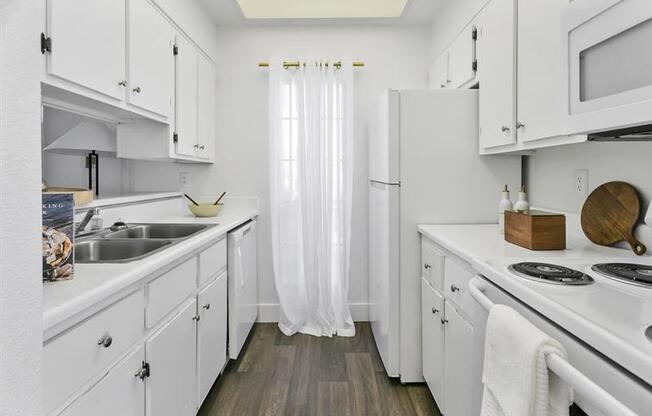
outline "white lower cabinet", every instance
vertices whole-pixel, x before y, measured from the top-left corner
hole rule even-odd
[[[197,305],[199,318],[197,336],[198,344],[197,348],[198,354],[197,358],[198,372],[198,407],[203,402],[215,381],[227,362],[227,280],[226,273],[222,273],[218,278],[199,293]]]
[[[445,305],[445,354],[444,367],[445,381],[444,385],[445,393],[445,402],[444,413],[448,415],[463,416],[474,416],[480,413],[476,407],[477,400],[474,400],[475,387],[477,383],[475,371],[473,326],[461,316],[450,302],[446,300]]]
[[[422,338],[423,372],[424,378],[432,394],[440,409],[443,410],[445,405],[444,390],[444,354],[445,350],[444,329],[443,325],[441,321],[444,315],[444,298],[422,277],[422,317],[423,333]]]
[[[70,328],[49,338],[44,345],[43,414],[69,416],[194,416],[227,362],[227,304],[226,239],[224,238],[179,265],[142,284],[141,288]]]
[[[145,361],[145,353],[144,348],[141,344],[117,365],[107,372],[104,377],[80,398],[62,412],[61,416],[86,416],[90,415],[99,416],[145,416],[145,380],[136,376]]]
[[[146,341],[146,356],[152,372],[146,382],[146,414],[153,416],[190,416],[195,415],[197,409],[196,360],[196,312],[197,302],[193,299],[187,303],[179,313]]]
[[[430,283],[426,274],[421,277],[422,299],[421,309],[422,316],[423,374],[429,389],[442,413],[448,416],[477,416],[480,412],[482,393],[482,376],[483,349],[482,340],[475,336],[474,327],[475,306],[466,301],[467,284],[473,275],[467,271],[470,266],[464,264],[463,260],[442,255],[444,288],[440,291]],[[426,253],[443,251],[431,241],[422,236],[422,253]]]

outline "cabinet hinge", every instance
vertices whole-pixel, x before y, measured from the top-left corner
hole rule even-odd
[[[175,133],[173,133],[173,143],[178,143],[178,135],[175,131]]]
[[[178,55],[178,47],[179,46],[175,45],[173,47],[173,55],[176,55],[174,56]]]
[[[472,32],[472,40],[477,40],[478,36],[478,32],[476,27],[473,27]]]
[[[40,45],[41,53],[44,54],[47,52],[51,52],[51,48],[52,44],[51,38],[46,36],[44,33],[41,33],[40,38]]]
[[[476,59],[474,59],[472,63],[472,70],[475,72],[477,72],[478,68],[478,63]]]

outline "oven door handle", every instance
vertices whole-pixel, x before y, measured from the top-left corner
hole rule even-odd
[[[555,353],[548,353],[546,356],[546,363],[549,369],[571,386],[584,397],[588,399],[602,410],[605,414],[613,416],[639,416],[634,412],[603,389],[569,363],[566,359]],[[485,295],[486,282],[480,277],[475,277],[468,282],[469,291],[472,297],[485,309],[489,312],[495,303]]]

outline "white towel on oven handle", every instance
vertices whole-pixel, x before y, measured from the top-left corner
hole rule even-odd
[[[487,323],[483,377],[484,389],[481,416],[569,416],[569,407],[573,401],[573,390],[556,375],[549,370],[546,363],[546,354],[555,353],[566,359],[567,354],[563,346],[556,340],[547,335],[510,307],[503,305],[495,305],[491,309]]]

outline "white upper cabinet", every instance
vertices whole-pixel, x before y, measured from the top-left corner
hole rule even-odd
[[[126,52],[125,1],[109,0],[48,0],[47,5],[47,23],[45,36],[49,37],[51,45],[46,62],[46,70],[48,74],[94,91],[115,100],[124,100],[127,86],[126,71]]]
[[[210,160],[214,159],[215,125],[215,74],[214,65],[206,58],[200,55],[198,65],[198,116],[197,157]]]
[[[476,72],[475,67],[475,48],[476,28],[474,24],[469,24],[455,40],[449,48],[449,87],[454,88],[459,88],[469,83],[474,80]]]
[[[515,19],[515,0],[492,0],[479,14],[477,20],[478,39],[477,44],[477,57],[480,76],[479,107],[479,137],[481,149],[514,144],[516,140],[515,123]]]
[[[448,88],[449,78],[448,79],[449,61],[449,53],[445,52],[438,57],[436,61],[431,64],[430,73],[429,75],[430,79],[430,85],[431,89],[441,89]]]
[[[128,83],[128,100],[131,104],[168,118],[172,112],[172,103],[174,72],[174,58],[173,54],[174,34],[172,27],[158,11],[146,0],[130,0],[128,12],[129,31],[128,36],[128,52],[129,60]]]
[[[565,104],[566,88],[563,54],[563,39],[562,12],[568,5],[568,0],[521,0],[518,4],[518,40],[517,128],[518,140],[524,142],[564,135],[566,131],[565,114],[567,105]]]
[[[178,35],[176,39],[177,52],[176,59],[176,117],[175,130],[176,154],[184,156],[195,156],[198,144],[198,66],[199,54],[191,44],[182,36]]]

